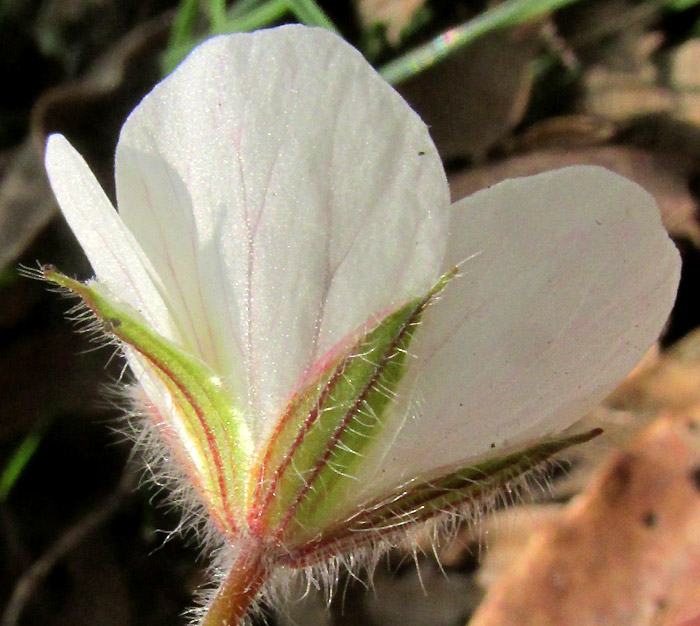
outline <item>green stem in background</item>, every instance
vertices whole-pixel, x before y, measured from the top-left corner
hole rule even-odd
[[[252,31],[269,25],[283,18],[289,9],[287,0],[269,0],[262,2],[258,0],[242,0],[233,7],[216,27],[211,22],[209,35]],[[163,57],[162,66],[163,75],[170,73],[185,57],[194,47],[206,39],[208,35],[194,36],[194,25],[197,12],[194,17],[188,14],[184,18],[178,14],[169,45]],[[182,12],[191,8],[191,4],[197,5],[196,0],[183,0],[181,7]]]
[[[258,593],[269,576],[269,571],[260,552],[253,552],[252,554],[246,553],[239,555],[217,591],[215,597],[202,621],[199,626],[238,626],[243,623],[246,613],[253,604]]]
[[[311,26],[316,26],[323,27],[337,33],[339,32],[335,25],[326,14],[318,5],[314,0],[288,0],[288,7],[299,21],[304,24]]]
[[[389,83],[396,84],[402,82],[444,59],[462,47],[468,45],[489,32],[523,23],[534,18],[581,0],[508,0],[459,26],[451,28],[422,46],[410,51],[382,67],[379,72]]]
[[[227,19],[226,10],[226,0],[209,0],[209,4],[208,8],[210,23],[210,30],[213,32],[218,32],[223,26]]]
[[[36,452],[42,440],[46,426],[47,420],[39,420],[36,424],[25,437],[7,462],[0,473],[0,502],[4,502],[24,470]]]
[[[18,280],[20,276],[16,269],[12,267],[11,267],[0,270],[0,289],[2,289],[13,284]]]
[[[226,21],[222,26],[220,33],[228,33],[252,31],[269,25],[281,19],[287,13],[289,9],[287,0],[268,0],[262,3],[259,3],[248,11],[241,13],[236,17],[232,19],[228,16]]]
[[[209,35],[253,31],[278,22],[290,13],[300,22],[312,26],[324,27],[337,33],[338,30],[326,14],[314,0],[240,0],[227,10],[225,0],[207,0],[206,4],[209,21]],[[192,49],[207,37],[195,35],[199,9],[200,0],[182,0],[174,22],[169,44],[163,60],[163,74],[169,73]]]
[[[174,20],[168,45],[168,50],[176,49],[181,46],[190,39],[195,28],[199,12],[199,0],[181,0],[177,13]]]
[[[229,19],[234,19],[252,10],[265,1],[266,0],[238,0],[227,10],[227,15]]]
[[[669,10],[679,12],[687,10],[692,8],[699,4],[700,0],[669,0],[665,3],[665,7]]]

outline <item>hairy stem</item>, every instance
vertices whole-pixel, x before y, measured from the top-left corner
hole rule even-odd
[[[238,556],[229,572],[219,588],[213,601],[201,623],[200,626],[241,626],[248,610],[252,605],[259,591],[269,576],[269,570],[265,565],[263,556],[259,550],[252,553],[245,553]]]

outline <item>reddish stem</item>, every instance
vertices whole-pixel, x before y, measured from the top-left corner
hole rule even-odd
[[[238,556],[229,572],[216,593],[214,600],[199,626],[240,626],[248,610],[252,605],[262,586],[268,578],[270,572],[260,551],[256,551],[252,553],[245,553]]]

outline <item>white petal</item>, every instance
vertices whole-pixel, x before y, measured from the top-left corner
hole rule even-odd
[[[438,468],[470,463],[472,459],[563,430],[601,401],[632,368],[658,336],[674,302],[680,269],[678,253],[661,225],[654,199],[637,185],[602,168],[574,167],[527,178],[511,180],[455,203],[447,260],[454,265],[468,259],[461,267],[463,275],[448,285],[443,298],[427,311],[412,348],[418,360],[411,375],[417,407],[405,421],[392,447],[380,446],[369,456],[360,482],[375,491]]]
[[[424,124],[364,60],[359,53],[325,30],[293,26],[247,34],[214,38],[203,44],[141,103],[124,126],[117,153],[117,185],[119,210],[163,279],[189,346],[227,377],[238,394],[248,395],[251,416],[258,421],[278,415],[296,382],[318,358],[367,319],[428,290],[439,274],[446,239],[449,198],[442,167]]]
[[[63,136],[55,134],[48,138],[45,161],[50,183],[65,218],[89,259],[98,279],[106,284],[112,292],[134,307],[164,336],[171,337],[170,320],[157,286],[158,282],[152,267],[132,235],[124,225],[84,160]]]

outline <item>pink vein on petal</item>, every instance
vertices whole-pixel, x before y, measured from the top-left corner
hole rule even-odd
[[[155,210],[149,189],[143,177],[139,177],[146,200],[146,207],[151,214],[156,225],[160,242],[164,251],[163,257],[173,279],[175,288],[179,296],[180,301],[186,314],[186,318],[189,323],[191,334],[199,351],[199,354],[203,354],[202,348],[190,309],[188,305],[188,300],[183,293],[181,284],[177,279],[177,273],[174,267],[169,247],[167,244],[161,221],[159,217],[159,212]],[[170,181],[170,176],[166,168],[165,173]]]
[[[141,292],[137,287],[134,279],[128,266],[123,264],[120,260],[121,254],[117,255],[110,245],[111,241],[105,237],[101,231],[97,230],[95,232],[100,239],[104,244],[106,249],[109,250],[113,258],[117,259],[117,263],[120,268],[127,277],[134,290],[135,294],[142,306],[142,311],[147,311],[148,308]],[[145,255],[140,247],[137,242],[138,251]],[[149,280],[153,280],[149,275]],[[146,268],[143,265],[144,271]],[[126,228],[126,227],[122,224],[126,230]]]

